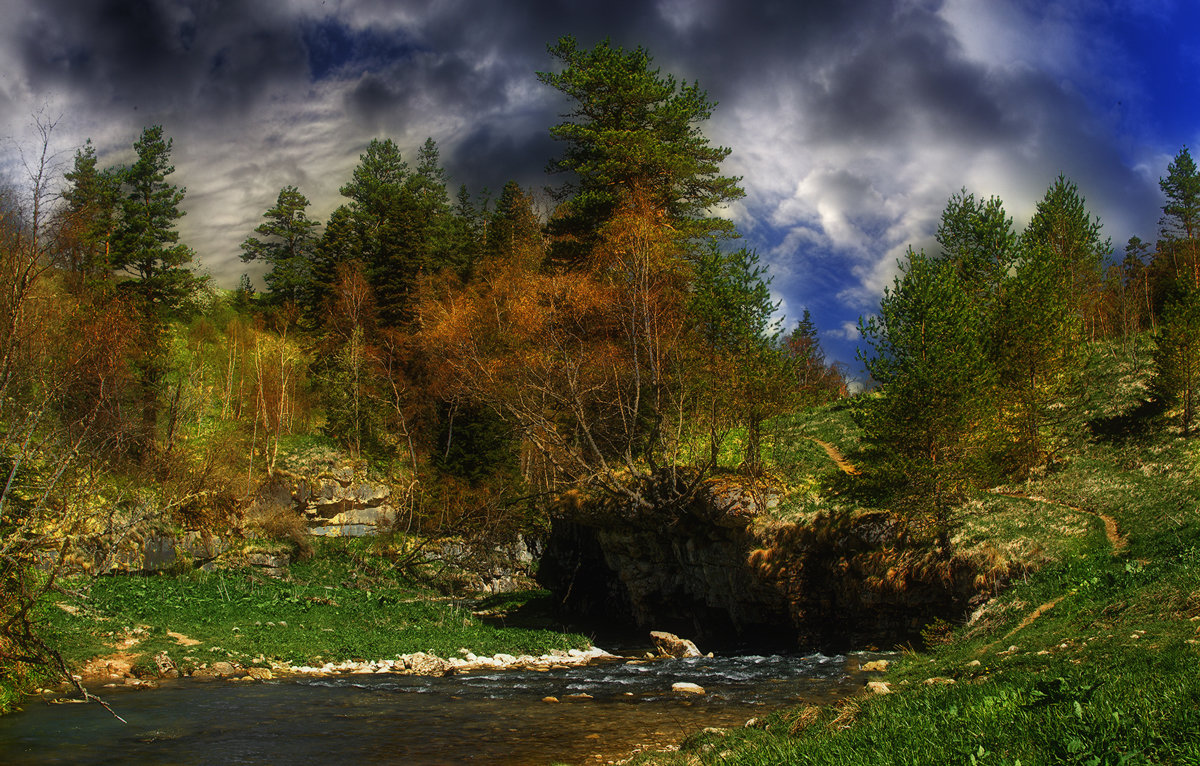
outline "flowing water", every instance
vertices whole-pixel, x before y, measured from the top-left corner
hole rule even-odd
[[[123,725],[98,705],[49,705],[30,699],[24,711],[0,718],[0,763],[15,766],[28,764],[521,764],[606,762],[645,746],[666,746],[705,726],[734,727],[781,706],[807,701],[830,702],[862,686],[855,658],[817,656],[751,656],[639,662],[618,661],[544,672],[513,670],[435,678],[385,674],[283,679],[252,684],[184,679],[147,691],[104,690],[106,700],[128,723]],[[705,688],[704,696],[672,692],[673,682],[693,682]]]

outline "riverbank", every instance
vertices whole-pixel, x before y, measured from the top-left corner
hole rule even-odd
[[[476,598],[445,595],[398,572],[377,540],[318,540],[313,557],[292,563],[278,578],[247,569],[109,576],[65,581],[65,592],[41,603],[37,621],[77,675],[89,682],[146,683],[160,678],[209,673],[228,677],[231,669],[251,674],[286,673],[299,668],[377,668],[385,661],[391,670],[446,673],[474,665],[532,665],[545,660],[565,664],[597,655],[588,636],[566,631],[549,617],[545,592],[529,591]],[[34,677],[21,688],[8,682],[0,704],[15,705],[19,691],[56,684]]]
[[[1200,764],[1200,584],[1200,483],[1197,476],[1200,448],[1189,440],[1165,435],[1146,440],[1096,442],[1085,446],[1046,476],[1024,484],[996,488],[992,494],[1037,510],[1042,526],[1081,527],[1075,544],[1040,568],[1014,580],[1005,592],[974,611],[962,624],[927,627],[928,651],[906,652],[878,681],[854,697],[832,705],[808,705],[780,710],[746,727],[693,734],[677,752],[638,755],[631,764],[933,764],[937,763]]]

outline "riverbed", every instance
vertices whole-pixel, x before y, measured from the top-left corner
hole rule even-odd
[[[616,760],[644,747],[667,747],[703,727],[735,727],[780,707],[807,702],[831,702],[862,688],[857,657],[801,656],[746,656],[645,661],[620,659],[573,668],[484,672],[440,678],[389,674],[298,677],[251,683],[181,679],[149,691],[100,690],[124,724],[96,704],[51,705],[33,698],[18,712],[0,719],[0,762],[11,766],[40,764],[432,764],[485,763],[489,764],[598,763]],[[671,690],[676,682],[694,683],[705,689],[702,695]]]

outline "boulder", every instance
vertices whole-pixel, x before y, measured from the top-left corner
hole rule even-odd
[[[692,641],[681,638],[671,633],[663,631],[651,631],[650,636],[661,656],[677,658],[692,657],[699,657],[703,656],[696,646]]]
[[[706,693],[704,688],[695,683],[687,682],[677,682],[672,684],[672,691],[680,693],[704,695]]]
[[[890,664],[888,660],[873,660],[862,664],[860,670],[868,672],[879,672],[886,671]]]
[[[406,666],[411,673],[419,675],[444,676],[452,669],[447,661],[435,656],[419,652],[407,657]]]

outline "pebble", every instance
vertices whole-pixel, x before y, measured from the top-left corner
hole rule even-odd
[[[570,653],[557,650],[553,653],[537,657],[529,655],[514,656],[500,652],[492,657],[477,656],[466,650],[459,650],[465,657],[452,657],[442,661],[445,667],[451,668],[456,672],[466,672],[482,668],[520,668],[542,672],[586,664],[596,659],[615,657],[604,650],[594,646],[586,650],[573,649]],[[398,655],[396,659],[389,659],[370,662],[357,662],[326,663],[319,667],[278,665],[276,669],[283,672],[311,675],[325,675],[337,673],[409,673],[408,667],[414,655]],[[425,658],[441,659],[425,653],[419,653]]]

